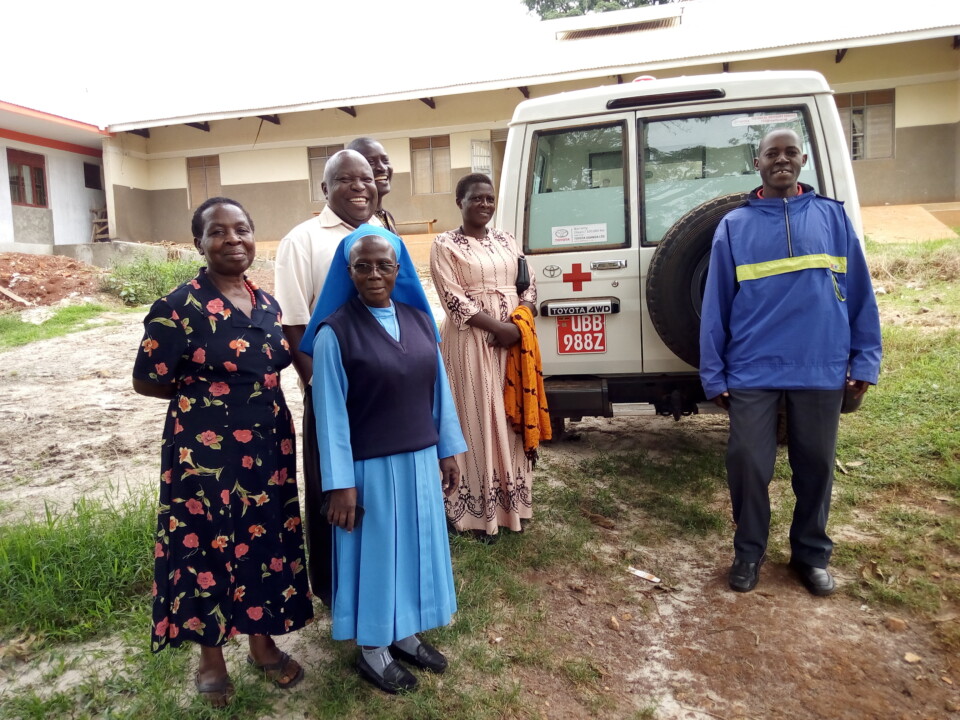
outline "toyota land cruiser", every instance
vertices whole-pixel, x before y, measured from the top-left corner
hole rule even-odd
[[[822,194],[842,200],[858,234],[861,228],[858,202],[849,155],[832,93],[823,76],[813,72],[757,72],[724,74],[645,81],[566,93],[526,101],[517,106],[510,127],[503,165],[497,225],[515,234],[537,275],[540,315],[538,327],[548,401],[556,432],[565,418],[612,415],[614,403],[652,403],[658,413],[679,418],[695,411],[704,398],[697,373],[700,307],[712,236],[721,218],[760,184],[753,163],[761,137],[775,127],[790,127],[800,135],[809,158],[799,178]]]

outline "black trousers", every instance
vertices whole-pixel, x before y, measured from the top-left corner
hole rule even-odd
[[[315,414],[313,409],[312,390],[308,385],[303,398],[303,436],[302,449],[303,461],[302,476],[305,490],[304,525],[307,548],[307,567],[312,592],[329,608],[332,597],[332,560],[333,528],[319,509],[323,499]]]
[[[730,390],[730,433],[726,464],[735,525],[734,548],[737,559],[757,563],[766,551],[770,521],[769,484],[773,475],[777,451],[777,416],[781,401],[785,403],[787,419],[788,457],[792,472],[792,486],[796,500],[789,537],[793,559],[815,567],[827,568],[834,545],[826,533],[833,481],[837,436],[843,390]]]

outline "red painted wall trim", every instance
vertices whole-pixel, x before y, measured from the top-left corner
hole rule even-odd
[[[4,138],[49,148],[86,155],[97,158],[102,158],[102,149],[82,146],[71,143],[0,128],[0,138]]]

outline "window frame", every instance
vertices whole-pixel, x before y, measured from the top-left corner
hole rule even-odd
[[[346,147],[342,144],[337,144],[307,146],[308,171],[310,188],[310,200],[315,203],[324,202],[326,199],[323,193],[322,188],[323,176],[326,164],[330,157]],[[319,177],[317,177],[314,168],[314,160],[322,160],[323,162],[319,169]]]
[[[45,209],[49,208],[49,197],[45,164],[47,158],[43,155],[13,148],[7,148],[8,178],[10,182],[11,200],[12,205]],[[26,183],[22,171],[24,167],[29,168],[29,181],[33,196],[36,200],[39,190],[40,202],[27,202]],[[14,190],[12,170],[16,167],[17,189],[17,197],[14,197]],[[39,173],[39,185],[37,176]]]
[[[411,184],[411,195],[449,195],[455,190],[450,176],[452,171],[450,135],[435,135],[410,138]],[[430,188],[426,189],[420,188],[417,179],[417,154],[428,151],[429,164]],[[437,189],[437,178],[438,170],[436,160],[436,151],[443,149],[447,150],[446,171],[446,189]]]
[[[858,91],[847,93],[837,93],[834,97],[840,119],[842,130],[847,141],[849,155],[852,162],[867,160],[887,160],[896,158],[896,88]],[[877,140],[869,132],[868,114],[870,109],[889,108],[889,154],[869,155],[867,151],[871,142]],[[862,120],[862,132],[854,133],[854,116],[858,112]],[[855,150],[859,147],[859,157]]]
[[[493,163],[492,142],[489,140],[471,139],[471,173],[483,173],[492,178],[493,174]],[[485,167],[477,163],[478,159],[486,161]]]
[[[536,123],[529,126],[529,148],[530,158],[527,164],[528,170],[523,186],[524,196],[528,199],[523,204],[523,237],[524,253],[532,255],[546,255],[588,251],[624,250],[634,246],[634,229],[632,219],[635,191],[632,186],[630,147],[630,123],[635,121],[635,112],[577,118],[577,123],[558,122]],[[624,215],[623,222],[624,242],[618,243],[565,245],[561,247],[531,247],[530,242],[535,189],[535,184],[542,184],[549,158],[539,142],[542,135],[556,135],[570,132],[610,128],[616,126],[620,127],[624,205],[623,209]]]

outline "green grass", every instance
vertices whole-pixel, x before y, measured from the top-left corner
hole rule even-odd
[[[142,257],[130,262],[117,265],[102,280],[102,289],[118,297],[129,305],[139,305],[152,302],[168,293],[179,285],[195,277],[201,264],[199,261],[174,260],[158,261],[148,257]]]
[[[0,348],[9,348],[18,347],[33,342],[61,336],[89,328],[91,321],[107,310],[104,306],[96,304],[85,304],[65,307],[56,310],[50,318],[40,324],[25,322],[18,315],[12,314],[0,315]]]
[[[114,507],[101,507],[82,499],[76,502],[71,512],[59,515],[48,512],[44,518],[5,525],[0,536],[0,637],[10,638],[16,635],[34,635],[44,642],[79,641],[110,632],[131,612],[142,606],[152,579],[152,559],[149,552],[155,524],[155,506],[152,498],[142,496],[129,499]]]

